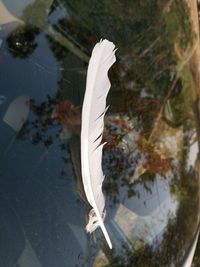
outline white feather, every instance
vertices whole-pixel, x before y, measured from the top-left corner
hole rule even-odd
[[[103,144],[101,144],[104,125],[104,117],[106,110],[106,98],[110,88],[110,82],[108,76],[108,70],[116,60],[115,55],[115,45],[111,42],[107,40],[102,40],[96,44],[92,52],[92,55],[88,65],[86,88],[83,105],[82,112],[81,142],[81,166],[83,183],[86,196],[88,201],[92,208],[89,214],[89,221],[86,227],[87,232],[92,232],[99,226],[100,226],[110,248],[113,248],[108,234],[104,224],[105,212],[104,210],[105,206],[105,199],[102,190],[102,184],[104,180],[104,177],[102,169],[102,154]]]

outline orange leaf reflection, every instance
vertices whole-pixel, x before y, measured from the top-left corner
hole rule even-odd
[[[55,108],[53,111],[52,116],[52,117],[57,119],[62,126],[67,128],[68,129],[73,133],[77,135],[80,135],[81,127],[81,107],[79,106],[74,106],[70,101],[66,100],[62,100]]]
[[[137,144],[140,151],[144,154],[145,160],[143,164],[143,167],[148,171],[152,173],[156,173],[162,176],[165,176],[165,173],[172,169],[171,161],[168,159],[162,158],[160,154],[157,152],[155,150],[153,146],[147,142],[147,140],[141,137],[137,140]]]

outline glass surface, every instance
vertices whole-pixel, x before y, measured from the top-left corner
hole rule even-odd
[[[15,1],[1,0],[0,5],[0,155],[0,267],[54,267],[83,266],[90,267],[120,266],[153,267],[178,266],[182,265],[194,239],[199,222],[199,163],[198,159],[199,147],[199,111],[197,95],[197,75],[194,54],[197,38],[194,32],[190,11],[186,1],[160,1],[78,0],[25,0]],[[107,101],[109,109],[105,116],[104,139],[107,143],[104,148],[102,164],[106,177],[103,188],[106,200],[106,214],[105,223],[113,244],[113,250],[109,249],[100,228],[90,235],[85,232],[90,207],[84,195],[80,167],[80,143],[81,111],[85,89],[86,76],[88,63],[93,46],[102,38],[114,41],[117,48],[117,61],[108,73],[112,84]]]

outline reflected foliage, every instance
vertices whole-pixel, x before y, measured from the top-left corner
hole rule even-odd
[[[22,19],[29,25],[31,25],[39,27],[41,29],[42,29],[48,25],[48,16],[53,12],[56,7],[56,2],[54,6],[53,1],[54,0],[35,0],[33,3],[28,5],[23,11]]]
[[[146,267],[169,267],[173,265],[176,266],[180,266],[180,263],[183,262],[184,255],[187,253],[190,246],[191,236],[193,236],[195,232],[197,225],[197,220],[198,214],[196,214],[196,209],[197,211],[199,206],[198,199],[198,189],[196,185],[196,181],[197,177],[193,180],[189,182],[188,179],[188,173],[183,174],[181,182],[180,180],[182,191],[181,199],[177,213],[175,218],[169,219],[168,224],[162,236],[158,237],[158,239],[154,240],[153,244],[145,244],[139,248],[135,249],[133,244],[133,249],[134,253],[130,252],[128,249],[124,248],[124,256],[120,257],[118,256],[114,257],[110,266],[123,267],[127,266]],[[192,209],[191,207],[191,199],[193,199]],[[187,189],[187,194],[184,193]]]
[[[140,151],[144,154],[145,157],[143,166],[147,171],[158,174],[162,176],[165,176],[165,173],[171,170],[172,170],[172,165],[168,159],[164,159],[155,151],[154,147],[150,144],[144,139],[140,138],[137,142],[138,147]]]
[[[69,155],[69,144],[64,137],[63,141],[61,134],[63,130],[63,126],[53,117],[53,113],[55,109],[57,102],[56,97],[47,96],[47,100],[40,103],[38,103],[33,99],[30,100],[30,109],[31,113],[28,119],[25,124],[21,130],[17,135],[17,139],[30,142],[34,145],[42,145],[47,152],[55,142],[59,142],[60,153],[65,150],[65,156],[61,157],[65,164],[71,164],[71,158],[67,155]],[[66,170],[60,170],[60,178],[66,177]]]
[[[55,122],[51,117],[52,111],[53,113],[53,108],[55,105],[55,98],[48,96],[48,101],[42,102],[43,103],[38,103],[33,99],[30,100],[30,109],[32,114],[32,118],[28,120],[22,130],[18,134],[18,138],[22,140],[31,140],[32,144],[37,145],[35,144],[43,143],[44,146],[48,148],[53,142],[55,138],[55,136],[47,136],[48,132],[51,128],[55,127]]]
[[[15,30],[11,32],[7,39],[8,50],[12,55],[13,57],[17,57],[23,59],[24,59],[30,56],[36,48],[38,45],[36,41],[35,40],[35,36],[39,34],[39,29],[35,28],[35,27],[23,25],[24,26],[18,26]]]
[[[71,102],[67,100],[63,100],[56,106],[53,112],[52,116],[58,120],[62,126],[68,129],[77,135],[80,135],[81,129],[81,111],[82,107],[75,107]]]

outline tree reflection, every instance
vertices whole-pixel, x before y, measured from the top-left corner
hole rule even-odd
[[[54,139],[55,139],[55,135],[54,137],[50,135],[48,137],[48,132],[52,127],[56,125],[54,120],[51,117],[52,112],[56,102],[55,98],[48,96],[48,100],[39,104],[33,99],[30,100],[30,109],[32,113],[32,119],[29,118],[25,125],[22,129],[18,134],[18,138],[22,140],[31,140],[32,144],[36,145],[37,144],[41,143],[47,148],[52,144]]]
[[[176,217],[169,219],[168,224],[162,236],[158,237],[158,239],[154,240],[153,244],[145,244],[136,250],[133,243],[133,252],[124,247],[124,256],[120,258],[117,254],[111,261],[111,266],[122,267],[128,266],[145,267],[156,267],[173,266],[179,266],[183,261],[185,255],[188,251],[191,241],[191,237],[195,235],[197,224],[197,219],[198,215],[195,211],[199,208],[198,185],[197,187],[198,177],[188,183],[188,173],[182,174],[181,183],[185,183],[182,187],[181,194],[181,199],[179,203],[179,207],[176,214]],[[185,190],[187,190],[187,194],[185,194]],[[190,203],[192,198],[192,204]]]
[[[6,41],[8,46],[8,50],[12,55],[13,57],[17,57],[23,59],[24,59],[30,56],[36,48],[38,45],[36,41],[35,40],[35,36],[39,34],[39,29],[36,28],[32,26],[21,25],[11,32]]]

